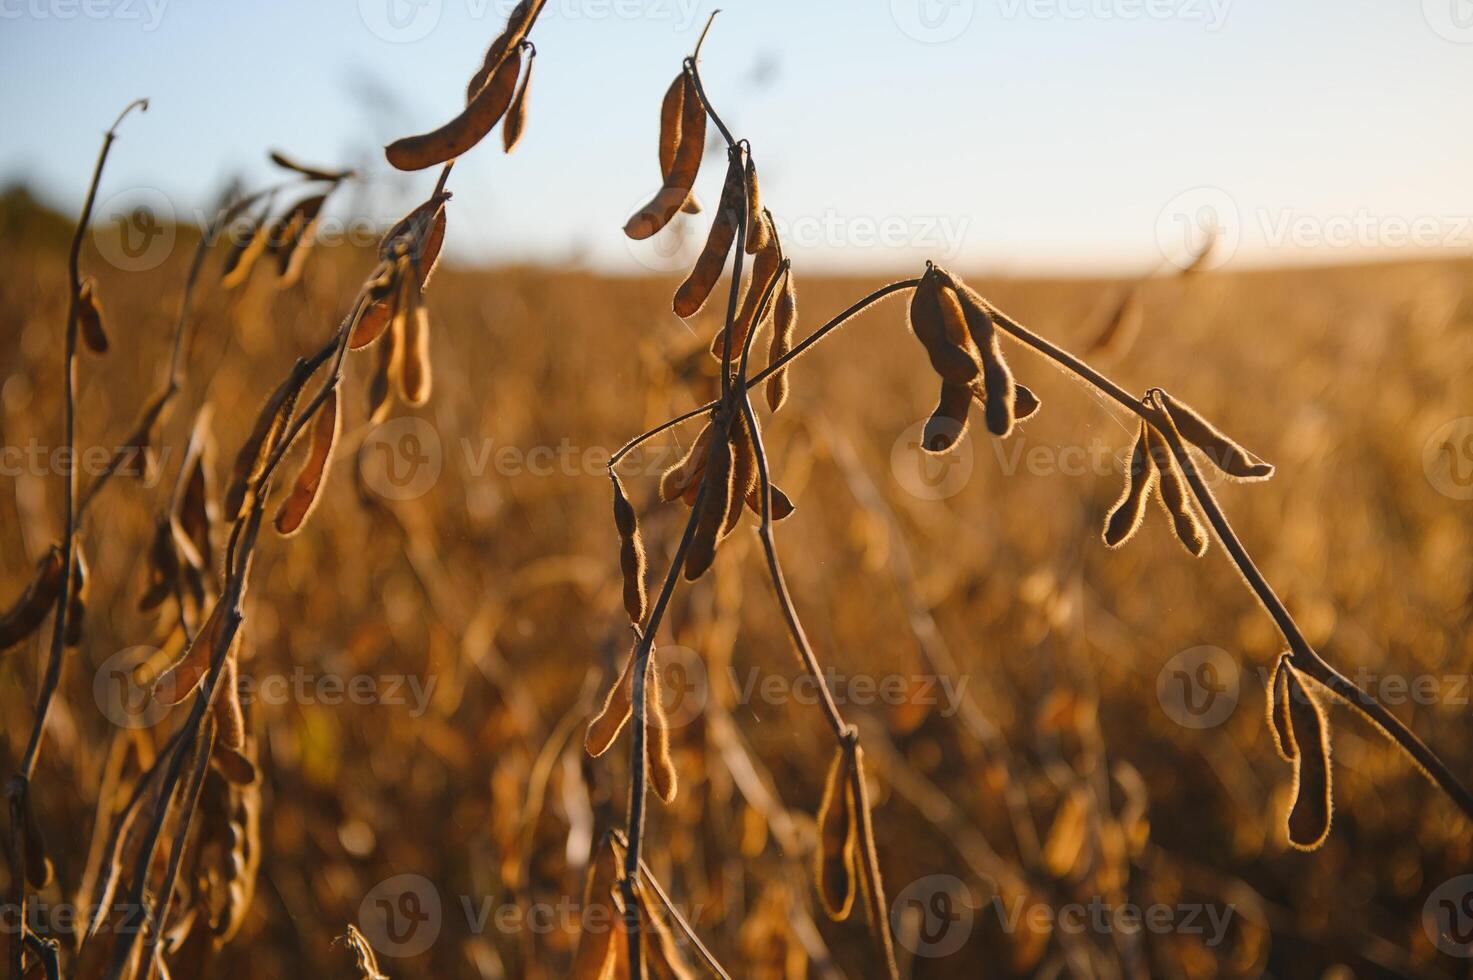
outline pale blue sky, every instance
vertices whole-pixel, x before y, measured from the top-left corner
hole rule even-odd
[[[1415,236],[1430,252],[1473,254],[1473,135],[1467,94],[1473,90],[1473,7],[1463,0],[727,0],[703,55],[703,75],[718,112],[753,144],[766,195],[800,264],[901,268],[929,255],[951,264],[1002,272],[1131,271],[1154,265],[1181,235],[1177,215],[1216,205],[1236,264],[1351,260],[1378,246],[1383,257],[1412,254],[1401,242]],[[368,163],[372,180],[359,205],[384,216],[425,193],[434,174],[394,175],[376,149],[391,138],[435,127],[457,111],[466,81],[503,21],[511,0],[0,0],[0,182],[23,178],[70,211],[78,204],[102,129],[130,97],[151,96],[152,111],[127,121],[102,196],[134,186],[158,187],[183,212],[204,205],[229,173],[271,180],[263,149],[274,145],[310,161]],[[532,36],[539,49],[526,137],[510,158],[490,139],[457,165],[450,248],[462,257],[533,261],[577,257],[608,271],[638,273],[662,263],[648,248],[630,248],[619,228],[653,186],[658,101],[714,3],[685,0],[552,0]],[[713,200],[723,161],[709,157],[699,190]]]

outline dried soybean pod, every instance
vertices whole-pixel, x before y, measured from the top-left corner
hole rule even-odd
[[[230,290],[244,282],[267,244],[271,201],[269,196],[257,214],[251,218],[242,235],[235,240],[226,255],[221,274],[221,286]]]
[[[722,523],[720,537],[728,536],[738,523],[747,497],[756,493],[759,487],[759,469],[756,455],[754,435],[748,424],[745,413],[738,410],[733,416],[729,436],[732,464],[732,488],[725,518]]]
[[[753,258],[752,270],[740,308],[733,322],[733,331],[731,341],[731,356],[733,364],[738,361],[749,332],[758,329],[765,318],[766,310],[762,305],[769,288],[781,270],[782,259],[775,239]],[[715,335],[710,352],[718,359],[722,358],[725,350],[725,327]]]
[[[1020,383],[1014,384],[1015,399],[1014,409],[1015,415],[1015,422],[1026,420],[1038,411],[1041,406],[1041,401],[1033,391]]]
[[[224,601],[217,601],[209,617],[180,657],[160,674],[153,687],[153,697],[156,702],[172,705],[180,703],[198,687],[209,670],[214,648],[226,622]],[[226,657],[234,656],[242,635],[237,628]]]
[[[769,364],[777,362],[791,350],[797,322],[797,304],[796,289],[791,266],[784,273],[784,281],[782,290],[778,297],[774,317],[774,328],[769,350]],[[787,399],[790,388],[788,369],[784,367],[774,372],[767,382],[766,397],[770,410],[774,412],[780,409]]]
[[[913,292],[909,309],[909,327],[926,350],[934,371],[944,380],[965,386],[980,375],[981,367],[971,351],[953,342],[948,336],[941,306],[941,281],[937,271],[933,268],[928,270]]]
[[[526,71],[522,76],[521,82],[515,92],[502,129],[504,151],[509,153],[519,141],[525,128],[527,91],[530,85],[535,58],[535,51],[529,54]]]
[[[998,437],[1005,437],[1009,435],[1016,420],[1016,383],[1003,355],[995,326],[988,311],[982,304],[962,302],[967,329],[981,359],[983,384],[987,395],[985,415],[989,430]],[[957,293],[963,301],[967,293]]]
[[[607,751],[632,714],[633,670],[637,648],[637,643],[626,659],[620,674],[608,693],[603,706],[599,713],[590,721],[585,739],[585,747],[590,756],[597,757]]]
[[[703,306],[720,277],[737,231],[742,203],[742,176],[740,164],[740,151],[734,148],[729,152],[730,158],[722,194],[704,247],[687,279],[679,287],[673,301],[673,311],[682,318],[693,316]]]
[[[42,829],[35,813],[34,793],[29,793],[24,796],[23,814],[25,845],[26,880],[33,889],[41,889],[50,883],[53,876],[53,866],[48,854]]]
[[[932,453],[940,453],[949,450],[959,441],[966,431],[973,392],[970,386],[943,381],[938,405],[924,425],[922,436],[922,450]]]
[[[429,335],[428,312],[416,288],[410,293],[409,308],[403,318],[403,343],[401,369],[399,376],[401,394],[407,404],[417,406],[425,404],[431,394],[432,376],[429,352]]]
[[[754,161],[749,155],[745,167],[744,178],[748,233],[745,250],[750,255],[756,255],[767,247],[772,237],[770,227],[764,219],[764,212],[761,204],[758,178]]]
[[[1323,709],[1317,697],[1303,684],[1297,671],[1286,665],[1285,697],[1293,741],[1297,748],[1294,801],[1287,819],[1288,835],[1291,845],[1303,850],[1313,850],[1322,843],[1329,832],[1333,809],[1331,785],[1329,728]]]
[[[839,922],[849,917],[857,890],[856,877],[857,867],[858,821],[851,786],[850,774],[855,762],[852,743],[846,743],[838,748],[829,769],[817,818],[819,837],[816,878],[821,903],[831,919]]]
[[[717,420],[711,443],[709,455],[702,480],[706,493],[700,501],[700,509],[687,555],[684,573],[687,581],[695,581],[711,566],[732,495],[734,470],[728,419]]]
[[[601,980],[611,945],[627,946],[622,930],[610,927],[619,921],[611,897],[619,877],[619,859],[610,840],[606,839],[597,849],[588,867],[583,895],[583,907],[588,913],[581,917],[581,930],[577,950],[570,973],[570,980]]]
[[[0,650],[4,650],[18,643],[37,630],[55,604],[62,586],[63,555],[59,545],[52,545],[36,564],[31,581],[13,604],[0,615]]]
[[[297,173],[311,180],[326,181],[335,183],[355,176],[355,172],[351,170],[329,170],[302,164],[292,159],[280,151],[272,150],[269,154],[270,161],[280,168]]]
[[[240,516],[251,484],[262,462],[262,451],[279,423],[280,413],[288,393],[289,378],[274,391],[264,406],[250,434],[242,445],[234,462],[232,480],[224,500],[224,518],[231,522]]]
[[[73,547],[73,570],[64,643],[65,647],[75,647],[80,644],[86,611],[86,597],[88,588],[89,568],[81,544],[79,540]]]
[[[1148,497],[1157,479],[1156,465],[1151,453],[1147,424],[1142,420],[1125,474],[1126,482],[1121,498],[1116,502],[1108,516],[1103,531],[1104,543],[1111,548],[1119,547],[1132,537],[1142,524]]]
[[[771,496],[770,517],[772,521],[780,521],[791,515],[795,511],[795,506],[785,492],[774,484],[769,484]],[[760,486],[747,495],[746,504],[756,515],[761,516]]]
[[[326,194],[318,194],[302,199],[295,204],[281,217],[273,228],[267,247],[277,259],[279,283],[284,286],[295,282],[299,276],[306,257],[315,241],[315,227],[326,199]]]
[[[645,688],[645,711],[650,781],[657,795],[667,805],[673,802],[678,788],[678,778],[671,754],[669,723],[661,697],[660,679],[654,651],[652,647],[649,657]]]
[[[669,502],[681,497],[692,487],[696,485],[704,471],[714,432],[713,425],[709,421],[702,429],[684,456],[661,475],[659,493],[662,502]]]
[[[1165,439],[1147,425],[1147,440],[1157,473],[1158,497],[1171,520],[1176,537],[1190,553],[1200,558],[1206,553],[1209,541],[1206,531],[1186,489],[1185,477]]]
[[[282,535],[291,535],[300,530],[320,499],[320,492],[330,466],[334,449],[341,427],[341,414],[337,388],[333,388],[313,418],[310,449],[287,497],[281,504],[275,516],[275,527]]]
[[[653,939],[644,947],[649,975],[658,980],[693,980],[694,975],[669,926],[651,907],[651,900],[642,883],[636,882],[636,904],[639,914],[641,931]]]
[[[635,240],[647,239],[664,227],[682,207],[690,196],[704,151],[706,128],[705,108],[688,74],[683,72],[680,134],[669,172],[660,191],[625,223],[624,230],[627,236]]]
[[[1193,409],[1162,391],[1160,395],[1162,403],[1180,435],[1199,449],[1215,467],[1230,476],[1247,481],[1259,481],[1269,479],[1274,474],[1274,467],[1248,451],[1224,434]]]
[[[1299,753],[1294,738],[1290,715],[1289,694],[1290,655],[1286,652],[1277,662],[1270,687],[1267,702],[1269,725],[1276,751],[1285,762],[1293,762]]]
[[[444,163],[467,152],[483,139],[503,116],[510,105],[520,73],[521,61],[520,48],[512,48],[505,56],[463,111],[448,123],[431,132],[398,140],[386,147],[385,154],[391,165],[400,170],[415,171]]]
[[[81,336],[88,349],[98,354],[106,353],[109,348],[109,343],[103,323],[101,305],[96,295],[96,279],[89,276],[82,283],[77,296],[77,317]]]
[[[146,612],[156,608],[172,594],[178,580],[179,568],[179,557],[174,544],[174,528],[172,520],[166,517],[157,522],[148,553],[148,584],[138,604],[139,611]]]
[[[646,569],[646,554],[638,526],[636,513],[625,492],[622,482],[614,471],[609,470],[614,494],[613,508],[615,524],[620,538],[620,562],[623,579],[623,598],[626,611],[633,623],[637,624],[643,621],[647,609]]]
[[[367,387],[369,416],[372,423],[380,423],[386,417],[391,405],[391,391],[394,378],[398,372],[400,346],[398,330],[390,330],[387,337],[378,349],[374,372]]]
[[[685,97],[686,78],[683,71],[672,82],[662,99],[659,144],[659,159],[661,179],[665,182],[671,174],[680,140],[682,126],[681,122]],[[692,194],[686,200],[681,208],[682,213],[693,214],[700,213],[701,207]]]
[[[239,694],[239,681],[237,657],[232,653],[226,660],[219,682],[220,689],[216,695],[213,707],[217,726],[219,744],[238,753],[245,745],[245,720]]]

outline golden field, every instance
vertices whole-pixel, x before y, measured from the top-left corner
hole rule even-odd
[[[798,508],[775,529],[789,587],[846,717],[860,727],[871,775],[875,830],[904,976],[1461,976],[1467,965],[1424,927],[1440,886],[1473,868],[1473,834],[1455,806],[1355,712],[1332,706],[1335,824],[1319,851],[1290,849],[1283,827],[1293,779],[1265,723],[1265,681],[1284,643],[1216,543],[1201,562],[1189,558],[1154,505],[1142,533],[1116,552],[1099,541],[1135,431],[1122,412],[1031,353],[1008,345],[1014,373],[1043,399],[1042,411],[1001,443],[976,424],[944,464],[918,455],[913,427],[933,409],[936,383],[896,296],[860,316],[795,364],[790,403],[763,424],[774,477]],[[207,965],[216,977],[361,976],[339,937],[357,923],[390,977],[563,977],[588,922],[582,889],[590,853],[624,818],[628,737],[597,761],[583,752],[583,728],[630,646],[604,459],[631,436],[713,397],[715,301],[686,327],[668,311],[676,277],[631,279],[538,268],[478,270],[446,266],[428,287],[434,390],[428,404],[369,425],[364,392],[372,356],[349,354],[341,451],[310,524],[290,540],[265,531],[247,599],[241,666],[260,777],[259,865],[241,928]],[[1268,484],[1219,484],[1217,494],[1253,556],[1325,659],[1388,703],[1458,773],[1472,773],[1473,524],[1435,440],[1472,409],[1473,261],[1440,261],[1151,279],[1141,287],[1141,337],[1103,369],[1131,392],[1165,386],[1279,468]],[[701,581],[680,586],[657,641],[681,790],[671,807],[653,803],[644,851],[653,873],[733,977],[879,976],[862,911],[831,923],[813,895],[814,818],[833,748],[794,658],[749,514]],[[186,710],[119,714],[113,695],[134,696],[128,671],[164,641],[158,615],[139,612],[148,544],[199,409],[209,406],[214,495],[272,386],[329,335],[374,260],[345,247],[312,255],[301,283],[281,290],[263,273],[227,292],[207,266],[182,391],[156,440],[158,473],[109,485],[81,532],[91,571],[83,642],[70,652],[32,792],[56,875],[41,893],[39,931],[73,947],[64,909],[85,904],[100,824],[161,747]],[[21,592],[37,559],[62,535],[57,471],[68,224],[11,201],[0,285],[0,603]],[[164,373],[190,242],[155,270],[126,274],[99,261],[90,238],[82,263],[100,282],[113,349],[79,358],[78,447],[112,451]],[[1122,282],[1001,280],[959,269],[989,300],[1048,339],[1082,351],[1122,294]],[[658,477],[695,435],[693,422],[660,436],[622,466],[659,584],[688,509],[656,501]],[[6,773],[29,734],[46,630],[0,657]],[[885,279],[805,275],[799,263],[800,337]],[[1210,675],[1219,716],[1199,728],[1188,685]],[[1211,675],[1196,671],[1198,648],[1213,648]]]

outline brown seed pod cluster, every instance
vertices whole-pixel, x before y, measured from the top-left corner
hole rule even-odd
[[[783,258],[780,244],[771,226],[771,216],[764,211],[757,225],[764,229],[766,244],[754,256],[742,301],[731,325],[730,354],[733,363],[737,362],[750,333],[763,327],[772,315],[776,304],[769,301],[779,276],[783,269]],[[711,355],[722,360],[727,352],[727,328],[723,327],[715,336],[710,347]]]
[[[692,191],[704,154],[706,134],[706,109],[700,97],[689,67],[687,65],[672,83],[662,102],[659,141],[662,184],[652,199],[629,218],[624,227],[625,235],[634,240],[647,239],[665,227],[678,211],[699,209],[692,199]]]
[[[1293,802],[1287,818],[1288,839],[1295,848],[1313,850],[1321,845],[1330,831],[1333,809],[1331,783],[1330,730],[1323,704],[1307,682],[1307,678],[1293,666],[1291,654],[1280,656],[1270,687],[1268,706],[1270,728],[1278,754],[1294,765]]]
[[[1102,535],[1107,547],[1116,548],[1128,541],[1143,523],[1146,498],[1155,492],[1172,523],[1176,538],[1196,557],[1204,555],[1210,540],[1185,474],[1166,437],[1151,424],[1142,419],[1127,468],[1123,493],[1107,516]],[[1147,404],[1159,405],[1166,425],[1184,442],[1230,479],[1259,482],[1272,476],[1274,468],[1230,439],[1190,407],[1155,388]]]
[[[465,153],[482,141],[504,117],[503,146],[508,152],[515,146],[525,126],[526,95],[536,50],[525,37],[543,4],[532,0],[522,0],[514,10],[504,31],[489,47],[482,64],[473,75],[467,87],[465,107],[458,115],[437,129],[430,132],[397,140],[385,147],[385,155],[391,165],[400,170],[415,171],[445,163]],[[526,74],[522,72],[524,50],[528,53]]]
[[[913,293],[909,310],[909,327],[925,349],[933,369],[941,379],[941,393],[937,406],[923,429],[923,448],[930,452],[944,452],[954,447],[966,431],[973,401],[982,406],[988,430],[1000,438],[1010,435],[1016,421],[1030,417],[1041,406],[1038,398],[1026,387],[1016,382],[1004,357],[989,305],[975,291],[936,265],[930,264]]]
[[[370,417],[377,422],[387,414],[395,388],[406,404],[421,405],[429,398],[432,380],[429,352],[429,321],[423,293],[438,260],[446,230],[445,204],[449,193],[437,192],[394,225],[380,243],[378,264],[369,277],[365,305],[351,331],[348,342],[349,349],[363,349],[382,337],[368,391]]]
[[[283,288],[298,281],[315,242],[316,230],[322,211],[332,194],[345,182],[357,176],[354,171],[322,168],[302,164],[277,151],[271,151],[270,159],[275,165],[303,177],[305,182],[328,184],[325,190],[315,191],[297,199],[272,221],[271,216],[275,194],[265,195],[258,209],[238,224],[232,221],[255,197],[248,198],[227,209],[225,225],[232,228],[230,248],[226,249],[220,275],[221,286],[232,289],[245,282],[262,255],[269,255],[274,259],[277,285]]]
[[[681,499],[693,507],[699,501],[701,510],[686,560],[685,575],[688,580],[696,580],[711,566],[718,544],[736,528],[744,506],[759,517],[761,513],[756,446],[742,412],[718,407],[684,456],[662,474],[660,480],[660,500],[667,502]],[[775,485],[771,485],[771,518],[780,521],[792,514],[794,507],[789,497]],[[700,490],[704,484],[707,489],[703,498]]]
[[[213,768],[206,774],[198,806],[199,828],[193,872],[193,900],[199,923],[207,929],[216,948],[228,942],[241,928],[253,897],[261,856],[260,821],[261,791],[258,783],[238,783]]]

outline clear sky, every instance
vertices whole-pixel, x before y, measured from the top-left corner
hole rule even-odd
[[[751,139],[769,203],[799,264],[893,269],[924,256],[992,272],[1140,271],[1181,246],[1185,222],[1216,213],[1234,265],[1406,255],[1413,249],[1473,254],[1473,121],[1473,3],[1457,0],[728,0],[702,55],[703,77],[715,105],[736,132]],[[154,187],[184,215],[208,203],[228,176],[272,180],[264,149],[277,146],[306,160],[366,166],[371,180],[349,204],[384,217],[429,190],[434,174],[394,175],[377,148],[392,138],[436,127],[457,111],[466,83],[512,0],[0,0],[0,181],[24,180],[70,212],[78,205],[102,130],[129,98],[148,95],[153,109],[127,121],[102,196]],[[654,186],[657,104],[714,3],[693,0],[552,0],[532,36],[539,48],[526,137],[510,158],[490,139],[457,165],[450,250],[461,257],[511,261],[573,260],[634,274],[662,264],[658,253],[626,244],[619,226]],[[724,165],[709,156],[698,190],[714,200]]]

